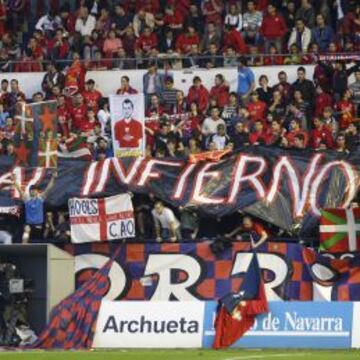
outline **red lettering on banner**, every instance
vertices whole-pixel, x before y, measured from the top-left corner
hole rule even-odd
[[[92,216],[74,216],[70,218],[70,222],[72,225],[91,224],[95,224],[101,222],[99,221],[104,221],[109,222],[113,221],[129,219],[134,217],[134,212],[132,211],[125,211],[123,212],[111,214],[103,214]]]
[[[195,181],[194,189],[191,198],[195,203],[204,204],[214,205],[219,204],[223,204],[226,200],[223,198],[216,198],[212,197],[212,198],[204,196],[203,193],[207,193],[203,190],[204,184],[203,184],[206,178],[212,178],[208,181],[212,181],[214,182],[211,188],[212,191],[216,191],[220,187],[221,183],[221,172],[217,171],[207,171],[212,167],[218,165],[218,163],[207,163],[201,168],[196,176]]]
[[[241,154],[239,156],[233,171],[229,194],[228,203],[234,203],[238,194],[240,193],[241,189],[241,184],[247,182],[254,189],[257,198],[263,199],[265,196],[265,186],[263,182],[259,177],[263,174],[266,168],[266,163],[264,158],[256,156],[252,156]],[[260,166],[252,173],[246,174],[248,166],[252,163],[256,163]]]

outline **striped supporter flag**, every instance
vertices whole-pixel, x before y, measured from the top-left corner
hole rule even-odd
[[[32,348],[43,349],[90,349],[92,345],[96,327],[96,323],[102,299],[107,294],[109,287],[109,281],[108,276],[115,258],[118,256],[121,250],[121,246],[119,246],[110,260],[77,290],[72,294],[63,300],[51,311],[49,323],[32,346]]]

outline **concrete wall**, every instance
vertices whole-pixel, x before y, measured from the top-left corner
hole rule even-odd
[[[237,68],[218,68],[214,69],[195,69],[173,70],[167,74],[173,75],[175,87],[184,91],[186,94],[194,76],[200,76],[205,86],[210,89],[214,82],[214,78],[216,74],[223,74],[226,80],[230,85],[231,91],[235,91],[237,87]],[[87,79],[94,79],[98,89],[106,96],[115,93],[120,86],[120,80],[121,76],[126,75],[130,78],[131,85],[139,91],[143,90],[142,79],[147,70],[111,70],[107,71],[89,71],[86,76]],[[41,83],[44,75],[43,71],[39,73],[5,73],[1,74],[0,79],[18,79],[22,90],[28,98],[31,98],[32,94],[41,90]],[[291,83],[296,80],[296,71],[299,66],[274,66],[270,67],[256,67],[252,68],[255,74],[258,85],[258,79],[262,74],[266,74],[270,80],[270,85],[274,85],[277,81],[277,73],[283,70],[288,74],[289,82]],[[314,69],[314,65],[306,65],[308,79],[312,79]]]

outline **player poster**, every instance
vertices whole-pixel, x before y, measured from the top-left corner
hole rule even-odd
[[[143,94],[137,94],[133,95],[110,95],[110,106],[111,120],[112,136],[114,153],[116,157],[133,157],[144,156],[145,150],[144,118],[145,113],[144,98]]]

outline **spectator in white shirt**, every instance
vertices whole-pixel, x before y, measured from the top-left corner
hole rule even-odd
[[[138,13],[134,16],[133,23],[134,32],[136,37],[140,37],[143,27],[146,26],[150,27],[151,30],[153,30],[155,26],[155,18],[153,14],[149,12],[147,12],[143,9],[140,9]]]
[[[160,242],[164,239],[170,239],[171,242],[176,242],[177,240],[181,240],[180,222],[178,220],[175,216],[172,210],[164,206],[164,205],[161,201],[157,201],[154,206],[154,208],[152,211],[152,215],[154,220],[156,236],[156,241]]]
[[[304,22],[301,18],[296,21],[296,26],[294,27],[292,31],[288,42],[288,46],[289,50],[293,44],[296,44],[299,50],[300,48],[303,53],[306,53],[310,44],[312,38],[312,34],[310,29],[309,28],[305,26]]]
[[[256,8],[255,1],[248,1],[247,6],[247,11],[244,13],[243,18],[243,26],[244,30],[248,31],[249,30],[254,31],[258,31],[261,26],[263,17],[261,12],[256,10]]]
[[[216,134],[211,135],[209,139],[209,148],[214,148],[217,150],[224,150],[227,145],[229,144],[230,140],[229,136],[226,134],[225,125],[221,124],[217,125],[217,130]]]
[[[236,4],[231,4],[229,8],[229,12],[225,17],[225,25],[228,25],[235,28],[236,30],[240,32],[242,29],[243,22],[242,19],[242,14],[239,12],[237,7]]]
[[[108,100],[102,99],[99,102],[99,110],[97,114],[97,118],[100,124],[101,128],[101,136],[106,137],[110,131],[110,123],[111,119]]]
[[[55,30],[61,26],[61,18],[58,16],[56,16],[56,12],[54,10],[50,10],[50,11],[39,19],[35,27],[36,30],[39,30],[47,34],[51,35]]]
[[[242,27],[243,25],[243,35],[250,43],[254,43],[256,44],[260,41],[259,30],[262,24],[263,16],[261,12],[256,10],[255,1],[248,1],[247,6],[247,11],[244,13]]]
[[[79,15],[76,21],[75,28],[75,30],[81,34],[83,36],[91,36],[92,32],[94,29],[96,24],[96,20],[94,16],[93,15],[89,15],[89,10],[85,7],[81,7],[79,11]]]
[[[211,116],[205,119],[202,125],[202,129],[201,130],[203,135],[205,136],[209,136],[216,133],[217,132],[217,128],[219,124],[223,124],[225,127],[225,123],[224,121],[220,116],[220,112],[218,107],[214,106],[211,110]]]

